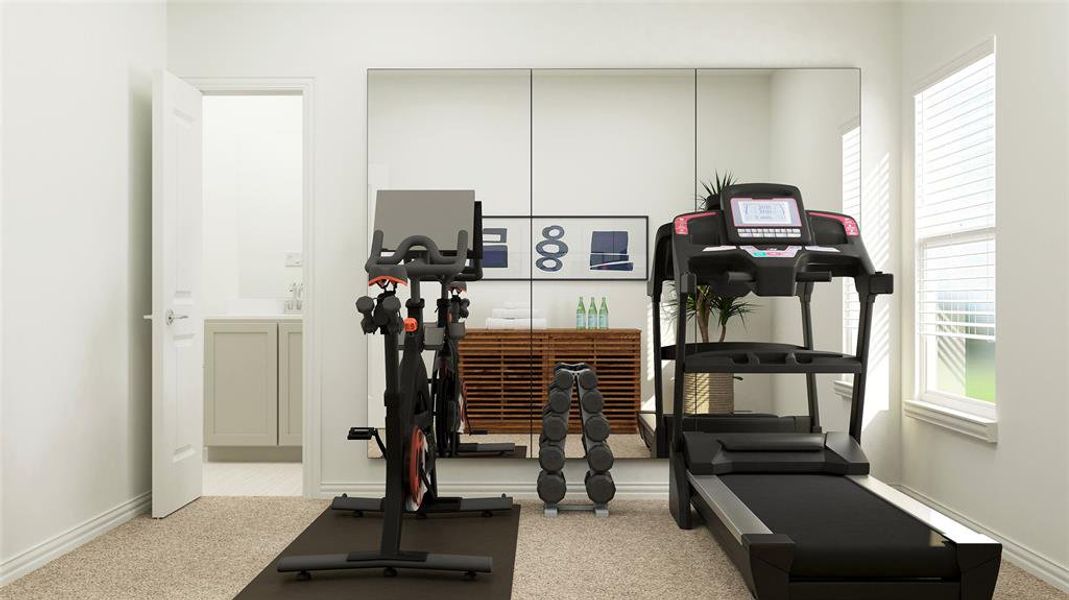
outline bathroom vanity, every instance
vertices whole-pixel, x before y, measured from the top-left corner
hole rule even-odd
[[[204,356],[205,446],[299,447],[301,443],[302,421],[302,315],[292,315],[240,316],[218,316],[205,318],[205,351]]]

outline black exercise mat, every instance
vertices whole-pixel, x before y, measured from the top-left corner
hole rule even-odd
[[[278,573],[275,568],[280,557],[292,555],[346,553],[356,550],[378,550],[382,521],[380,514],[357,518],[346,512],[327,510],[310,525],[236,597],[245,600],[302,598],[308,600],[347,598],[373,598],[377,600],[432,598],[436,600],[509,599],[511,594],[520,509],[517,505],[508,513],[496,513],[490,518],[477,515],[433,515],[425,519],[405,517],[401,546],[403,550],[489,556],[493,557],[493,573],[480,573],[475,581],[465,580],[462,573],[424,571],[412,569],[399,569],[396,577],[384,578],[382,569],[314,572],[310,581],[296,581],[296,573]]]
[[[510,452],[497,455],[481,453],[468,453],[460,452],[456,458],[528,458],[527,453],[527,446],[522,445],[518,445]]]

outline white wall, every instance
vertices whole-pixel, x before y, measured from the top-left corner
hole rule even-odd
[[[359,274],[366,252],[365,68],[372,67],[616,67],[697,65],[739,67],[816,66],[860,66],[865,72],[862,100],[866,131],[863,143],[863,162],[868,180],[874,165],[881,164],[898,174],[898,6],[881,4],[645,4],[607,5],[537,4],[418,5],[295,5],[189,4],[169,6],[169,65],[181,76],[274,76],[300,74],[315,77],[315,291],[316,347],[320,372],[310,374],[322,405],[322,444],[310,459],[319,462],[321,490],[381,488],[382,466],[362,457],[344,438],[345,428],[366,418],[365,343],[352,307],[353,299],[365,291]],[[444,481],[451,489],[533,491],[537,463],[451,462],[442,466]],[[667,474],[662,461],[628,461],[613,470],[622,492],[664,491]],[[878,475],[897,480],[897,443],[867,448]],[[885,375],[872,381],[873,390],[886,389],[892,384]]]
[[[301,282],[303,269],[298,266],[287,266],[287,253],[301,254],[302,244],[303,179],[302,136],[303,105],[301,95],[207,95],[203,101],[203,315],[276,313],[282,312],[282,300],[290,296],[289,285]]]
[[[902,452],[903,484],[987,527],[1009,542],[1008,549],[1038,572],[1052,573],[1069,590],[1069,402],[1066,397],[1069,348],[1066,314],[1069,309],[1066,265],[1069,243],[1065,235],[1037,233],[1036,223],[1056,225],[1069,221],[1069,182],[1066,177],[1069,154],[1069,52],[1065,34],[1069,22],[1069,5],[1062,3],[1038,4],[910,4],[903,8],[902,35],[903,223],[912,223],[913,94],[922,80],[989,38],[996,36],[996,86],[997,308],[997,377],[998,444],[988,444],[906,416],[903,421]],[[912,241],[902,245],[904,316],[912,315]],[[914,389],[912,363],[903,363],[902,389],[908,396]],[[901,337],[908,357],[913,351],[913,330],[907,320]]]
[[[27,551],[116,507],[140,507],[150,486],[150,328],[140,315],[150,312],[150,225],[151,71],[165,64],[165,14],[161,5],[6,4],[3,8],[3,198],[3,398],[0,552],[5,578],[27,561]]]
[[[770,178],[775,181],[792,183],[800,188],[806,209],[842,210],[842,170],[841,133],[843,126],[858,119],[860,74],[851,69],[817,71],[801,70],[785,70],[772,73],[770,87]],[[836,351],[841,347],[843,318],[841,284],[852,286],[852,281],[842,280],[831,286],[815,286],[812,301],[812,312],[815,347]],[[831,383],[840,375],[817,375],[821,422],[825,430],[846,431],[849,427],[850,403],[836,393]],[[805,414],[807,409],[805,377],[801,375],[775,375],[773,388],[777,414]],[[796,344],[803,343],[799,301],[795,298],[778,298],[770,301],[774,315],[774,340]],[[874,247],[865,229],[867,247]],[[885,320],[876,325],[887,328]]]

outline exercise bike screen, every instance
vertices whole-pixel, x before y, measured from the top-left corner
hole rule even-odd
[[[791,198],[776,198],[764,199],[742,198],[732,198],[731,203],[734,223],[736,227],[745,226],[801,226],[800,217],[796,202]]]

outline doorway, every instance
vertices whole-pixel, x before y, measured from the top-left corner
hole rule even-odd
[[[299,90],[265,91],[216,91],[202,88],[203,142],[201,295],[204,319],[204,409],[203,496],[298,496],[302,494],[303,402],[303,330],[306,302],[304,269],[305,97]]]

